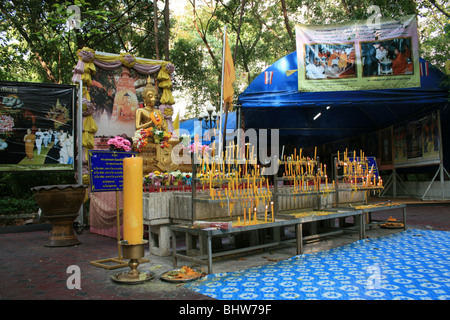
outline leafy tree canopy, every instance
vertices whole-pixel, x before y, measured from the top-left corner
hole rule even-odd
[[[449,49],[449,28],[450,9],[447,1],[443,0],[318,0],[269,0],[265,1],[249,0],[186,0],[183,13],[171,11],[170,20],[166,10],[175,6],[175,0],[138,1],[134,0],[103,1],[81,0],[72,1],[38,0],[10,0],[0,2],[0,78],[6,80],[63,83],[71,83],[72,70],[77,60],[76,51],[85,46],[106,52],[129,52],[141,57],[155,59],[162,51],[176,67],[174,89],[189,103],[184,116],[195,116],[208,99],[218,108],[220,97],[223,28],[226,26],[236,70],[236,98],[260,72],[285,55],[295,50],[295,24],[327,24],[367,18],[373,13],[367,10],[372,5],[378,6],[383,17],[394,17],[417,13],[419,20],[420,50],[421,56],[443,70]],[[80,8],[80,28],[68,29],[67,20],[75,12],[68,10],[72,4]]]

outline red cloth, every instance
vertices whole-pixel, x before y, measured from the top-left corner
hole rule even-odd
[[[404,74],[407,66],[407,62],[405,57],[404,57],[402,53],[399,53],[393,61],[392,67],[394,75],[395,74]]]

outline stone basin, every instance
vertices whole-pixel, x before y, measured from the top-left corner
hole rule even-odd
[[[74,185],[58,185],[38,186],[31,188],[34,195],[35,200],[42,211],[44,218],[49,221],[52,226],[51,234],[48,241],[43,245],[49,247],[60,247],[77,245],[81,243],[76,236],[73,227],[74,221],[78,216],[80,208],[85,198],[87,187],[86,185],[72,184]]]

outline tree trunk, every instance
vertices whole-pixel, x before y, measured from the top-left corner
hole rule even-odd
[[[203,33],[198,24],[196,16],[196,8],[195,1],[191,1],[191,3],[193,7],[193,19],[194,27],[196,28],[197,32],[201,38],[205,45],[210,56],[211,56],[215,69],[221,74],[221,69],[218,62],[216,57],[213,52],[209,44],[205,34]]]
[[[295,38],[292,31],[289,21],[288,15],[287,13],[286,2],[285,0],[281,0],[281,5],[283,13],[286,29],[291,40],[291,46],[294,52],[296,49],[296,45]]]
[[[246,1],[247,0],[242,0],[241,5],[240,15],[238,28],[237,33],[236,43],[233,57],[233,61],[236,62],[237,49],[238,47],[239,40],[241,28],[243,18],[244,8]]]
[[[170,19],[169,4],[169,0],[165,0],[164,15],[164,52],[165,60],[169,62],[169,48],[170,30]]]
[[[156,60],[160,60],[159,44],[158,31],[158,13],[157,0],[154,0],[153,15],[154,15],[153,19],[155,39],[155,48]]]

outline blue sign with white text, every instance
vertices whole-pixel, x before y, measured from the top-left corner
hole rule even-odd
[[[89,167],[90,174],[91,192],[117,191],[123,191],[123,158],[135,156],[137,154],[134,152],[106,151],[102,150],[89,150],[90,162],[90,169]]]

